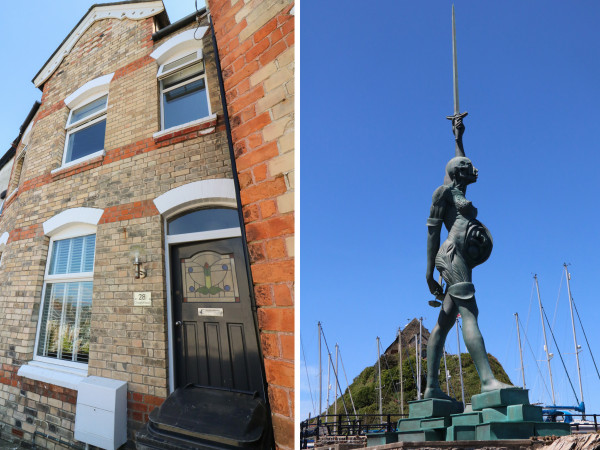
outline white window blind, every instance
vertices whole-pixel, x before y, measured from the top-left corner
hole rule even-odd
[[[68,239],[54,241],[52,246],[47,278],[44,289],[43,307],[40,319],[40,329],[38,337],[37,355],[40,356],[78,363],[87,363],[89,358],[89,349],[93,283],[90,278],[94,266],[95,234]]]

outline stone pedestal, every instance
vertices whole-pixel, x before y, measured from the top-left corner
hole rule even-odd
[[[526,439],[535,436],[563,436],[571,434],[569,424],[543,422],[541,406],[530,405],[527,390],[512,388],[492,391],[472,396],[472,406],[464,413],[462,403],[447,400],[431,399],[409,402],[409,418],[398,421],[397,441],[402,442],[436,441],[497,440]]]

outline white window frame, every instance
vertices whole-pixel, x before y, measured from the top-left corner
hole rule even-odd
[[[167,133],[174,130],[184,128],[189,125],[199,123],[216,116],[212,113],[210,93],[208,87],[208,81],[206,75],[206,62],[202,56],[202,49],[195,52],[183,54],[179,54],[160,65],[157,75],[159,82],[160,110],[161,118],[161,134]],[[164,121],[164,94],[200,79],[204,79],[205,90],[208,113],[205,117],[199,117],[190,121],[167,128],[165,128]],[[169,76],[174,74],[201,61],[203,64],[203,70],[202,74],[181,82],[166,89],[163,88],[163,80]],[[164,71],[165,66],[176,61],[192,54],[196,52],[196,58],[172,69]]]
[[[48,283],[72,282],[78,282],[93,281],[93,271],[73,274],[48,275],[52,253],[53,245],[55,241],[69,239],[92,234],[97,235],[96,226],[80,223],[79,224],[66,228],[52,236],[50,240],[48,255],[44,276],[44,283],[42,291],[36,335],[33,356],[33,361],[43,362],[55,366],[61,366],[68,368],[83,370],[87,373],[88,364],[84,363],[62,360],[55,358],[40,356],[38,354],[39,342],[41,330],[42,317],[44,309],[46,294]],[[95,261],[96,250],[94,256],[94,267]]]
[[[89,98],[86,102],[71,109],[65,126],[66,134],[63,152],[62,164],[60,169],[81,163],[85,161],[105,154],[104,145],[102,149],[79,158],[68,162],[66,160],[67,156],[67,152],[70,136],[78,132],[103,120],[106,120],[107,115],[108,97],[108,93],[103,92]],[[74,111],[104,96],[107,96],[106,103],[103,109],[73,123],[70,123]]]

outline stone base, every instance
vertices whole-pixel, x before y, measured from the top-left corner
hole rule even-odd
[[[478,425],[483,422],[482,417],[482,412],[467,412],[462,414],[451,415],[452,425],[469,425],[471,426]]]
[[[391,443],[398,442],[398,432],[378,432],[376,433],[367,433],[367,446],[370,447],[378,445],[383,445]]]
[[[531,422],[507,422],[494,422],[484,423],[475,427],[476,436],[476,440],[489,440],[512,439],[527,439],[534,436],[534,424]]]
[[[571,434],[571,426],[567,423],[539,422],[534,424],[535,434],[537,436],[567,436]]]
[[[444,417],[463,412],[464,408],[462,403],[455,401],[436,399],[423,399],[425,400],[420,400],[409,402],[409,418],[412,419],[421,418]]]
[[[475,412],[486,408],[493,408],[502,407],[510,405],[529,405],[528,390],[519,388],[512,388],[508,389],[500,389],[475,395],[471,397],[472,408]]]
[[[456,441],[475,440],[476,436],[475,425],[452,425],[446,429],[446,441]]]
[[[397,435],[398,442],[404,441],[411,442],[440,441],[443,441],[445,438],[445,429],[438,430],[432,429],[428,429],[426,430],[416,431],[398,432]]]
[[[435,399],[431,399],[409,402],[409,418],[398,421],[397,442],[452,441],[479,441],[520,440],[540,436],[563,436],[571,434],[569,424],[543,422],[541,407],[529,404],[528,391],[518,388],[511,388],[487,392],[472,397],[472,410],[461,413],[462,404],[454,401]]]

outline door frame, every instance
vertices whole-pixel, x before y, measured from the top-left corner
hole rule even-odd
[[[175,390],[175,377],[174,344],[173,303],[171,292],[172,286],[170,260],[171,258],[171,246],[180,244],[207,241],[210,240],[242,237],[242,232],[241,227],[213,230],[201,232],[189,233],[169,236],[167,233],[167,221],[174,216],[201,208],[206,209],[227,207],[226,208],[236,209],[236,204],[234,200],[230,202],[221,200],[212,202],[203,201],[188,206],[184,209],[179,209],[167,215],[163,215],[163,226],[165,241],[165,267],[166,289],[167,335],[167,352],[169,368],[168,370],[169,394]]]

